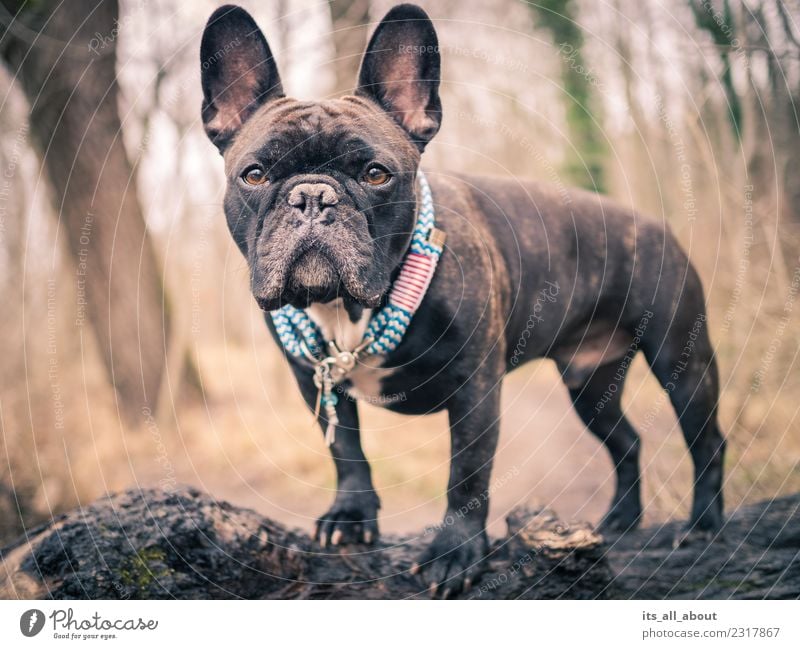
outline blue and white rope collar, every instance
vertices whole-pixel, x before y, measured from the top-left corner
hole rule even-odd
[[[430,187],[421,169],[417,176],[420,200],[416,223],[410,247],[404,258],[399,274],[391,289],[386,306],[372,316],[361,342],[354,350],[339,350],[334,341],[325,341],[321,330],[305,311],[288,305],[272,312],[271,316],[280,341],[287,353],[298,358],[304,357],[315,364],[315,383],[319,391],[316,412],[317,416],[321,406],[325,407],[327,420],[326,442],[330,445],[333,441],[337,422],[335,408],[338,398],[332,391],[333,385],[344,379],[355,366],[359,359],[365,356],[385,354],[397,348],[403,337],[430,284],[443,249],[445,233],[435,228],[434,207]]]

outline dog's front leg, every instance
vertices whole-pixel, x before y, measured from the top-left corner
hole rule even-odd
[[[329,510],[316,521],[315,537],[322,546],[352,543],[374,543],[378,537],[377,519],[380,502],[372,483],[370,467],[361,447],[357,403],[342,390],[337,390],[338,402],[336,408],[338,423],[335,430],[335,440],[330,447],[337,474],[337,492],[333,503]],[[299,368],[295,373],[304,398],[310,409],[314,409],[318,393],[311,374]],[[319,415],[319,424],[324,432],[328,423],[323,408]]]
[[[498,436],[500,383],[498,378],[473,378],[469,385],[461,387],[448,404],[451,438],[451,460],[446,513],[442,524],[431,543],[412,567],[413,575],[421,571],[432,593],[446,598],[469,588],[482,569],[488,546],[485,528],[488,513],[490,489],[489,482]]]

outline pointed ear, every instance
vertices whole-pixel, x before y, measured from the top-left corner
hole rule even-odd
[[[439,130],[442,116],[441,104],[438,92],[440,77],[440,59],[438,41],[434,27],[428,15],[416,5],[402,4],[391,9],[378,26],[369,43],[362,62],[356,94],[374,100],[402,126],[421,151]]]
[[[209,19],[203,34],[200,51],[201,63],[201,78],[203,94],[202,117],[206,133],[222,153],[241,127],[257,108],[269,100],[284,96],[277,68],[265,37],[249,14],[242,8],[232,5],[225,5],[214,12]]]

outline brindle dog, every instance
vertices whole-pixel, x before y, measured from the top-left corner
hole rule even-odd
[[[703,291],[696,272],[667,228],[593,193],[561,190],[538,182],[430,172],[438,228],[447,233],[446,247],[430,287],[399,348],[385,356],[368,358],[339,386],[338,425],[331,450],[339,482],[333,506],[318,520],[317,537],[323,545],[375,541],[379,503],[360,443],[356,398],[363,397],[398,412],[420,414],[447,409],[451,431],[451,460],[445,522],[412,571],[421,571],[432,590],[446,596],[468,587],[479,573],[487,548],[486,523],[491,470],[500,420],[500,387],[505,373],[530,360],[545,357],[556,361],[580,418],[608,449],[617,472],[616,494],[601,527],[613,531],[631,530],[640,520],[639,437],[621,409],[620,398],[630,357],[640,349],[674,405],[695,466],[694,501],[686,537],[711,535],[721,526],[723,505],[721,488],[724,442],[717,423],[718,377],[707,329]],[[265,313],[287,303],[306,309],[328,339],[349,350],[359,343],[373,310],[382,306],[409,245],[416,216],[416,177],[421,154],[441,125],[439,46],[433,24],[419,7],[401,4],[389,12],[370,39],[353,95],[321,101],[299,101],[285,96],[269,45],[251,17],[241,8],[225,5],[211,16],[201,42],[203,120],[207,134],[223,155],[228,184],[224,205],[230,232],[249,264],[252,293]],[[288,357],[305,401],[313,408],[318,395],[310,362]]]

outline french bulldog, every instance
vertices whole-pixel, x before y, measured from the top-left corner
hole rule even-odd
[[[446,245],[429,287],[402,340],[393,352],[365,358],[337,387],[335,440],[330,447],[339,482],[334,503],[317,521],[316,537],[323,546],[375,542],[380,504],[360,442],[357,401],[363,398],[397,412],[416,414],[447,410],[452,438],[445,521],[411,569],[435,595],[451,596],[470,588],[478,576],[488,547],[486,530],[492,464],[498,438],[501,384],[506,373],[533,359],[548,358],[556,362],[575,409],[588,429],[604,443],[616,468],[616,492],[599,528],[615,533],[634,528],[641,519],[639,437],[619,404],[631,358],[641,350],[676,410],[694,465],[694,500],[685,538],[709,538],[721,527],[724,440],[717,423],[718,376],[706,320],[703,290],[695,269],[667,228],[597,194],[530,181],[459,174],[429,173],[437,227],[446,234]],[[354,93],[334,99],[302,101],[285,96],[269,44],[250,15],[238,6],[221,6],[209,19],[201,42],[202,119],[206,133],[223,156],[227,183],[224,206],[228,227],[248,265],[251,291],[279,343],[269,312],[288,304],[306,311],[327,340],[348,351],[360,343],[372,314],[384,304],[408,249],[417,217],[417,173],[423,151],[441,127],[440,53],[434,25],[422,8],[406,3],[393,8],[378,25],[367,45]],[[313,362],[286,355],[308,408],[318,410]],[[324,412],[318,416],[324,430],[328,423]]]

